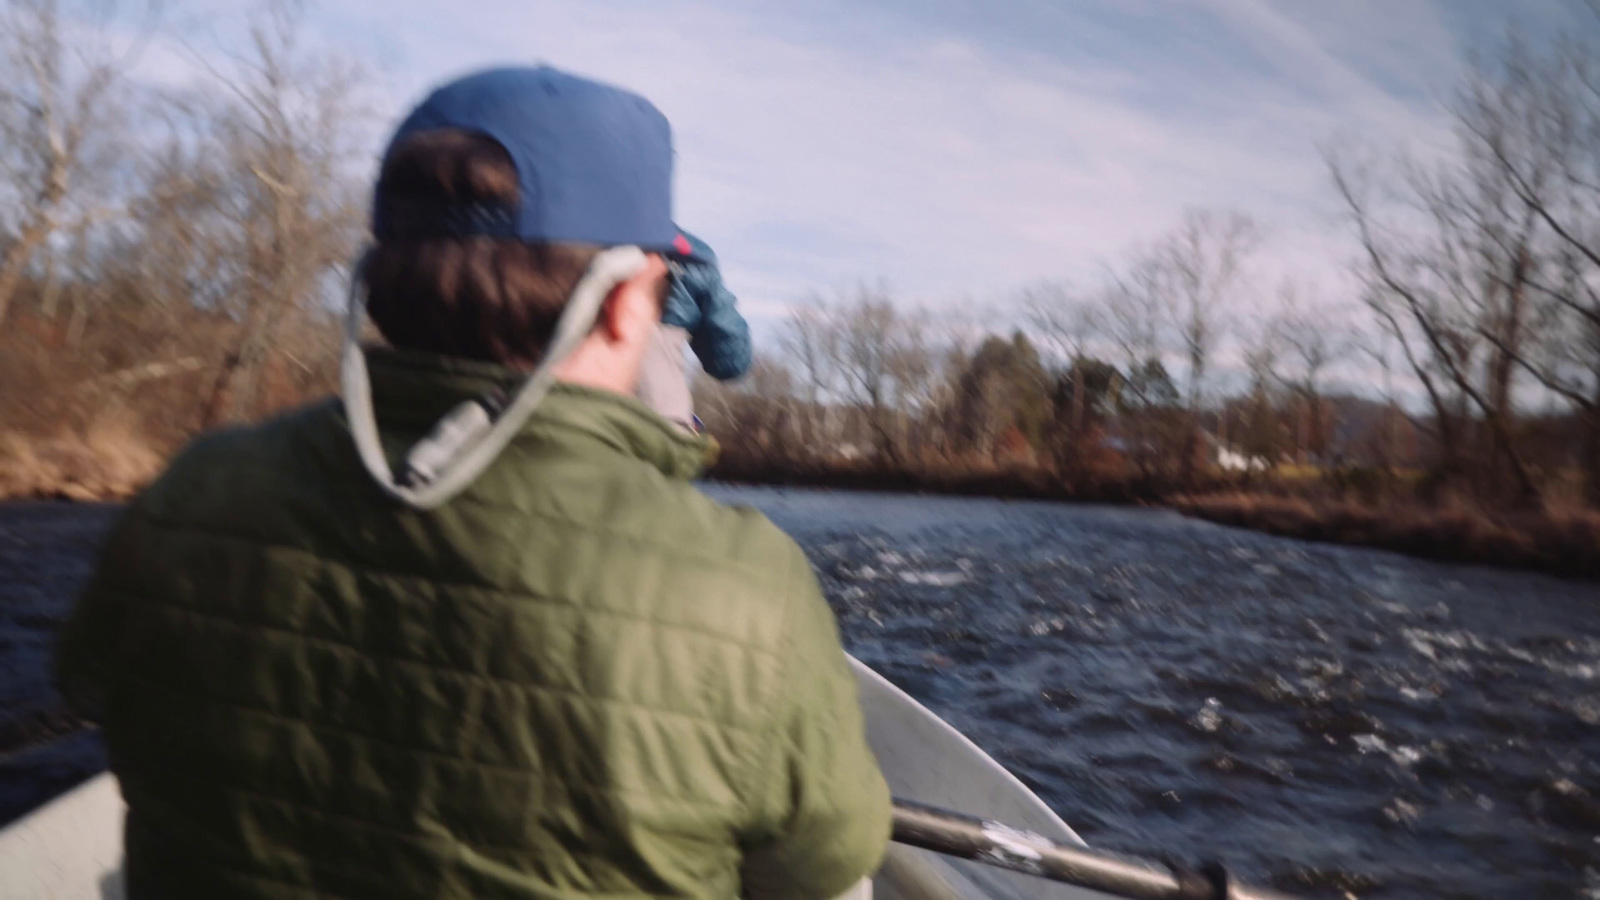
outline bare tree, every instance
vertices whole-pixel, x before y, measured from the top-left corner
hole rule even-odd
[[[1329,425],[1324,402],[1324,381],[1328,369],[1346,359],[1355,347],[1352,335],[1335,308],[1319,303],[1291,281],[1285,281],[1279,288],[1280,309],[1267,326],[1275,360],[1280,354],[1291,365],[1290,373],[1282,379],[1297,394],[1295,448],[1302,463],[1307,461],[1308,455],[1320,455],[1326,451]]]
[[[1460,475],[1465,469],[1464,435],[1469,425],[1462,384],[1470,365],[1473,342],[1466,339],[1459,329],[1452,328],[1441,311],[1442,299],[1437,295],[1412,286],[1407,274],[1417,268],[1410,260],[1423,254],[1410,243],[1373,219],[1370,176],[1366,170],[1330,153],[1328,159],[1333,182],[1348,210],[1364,254],[1357,270],[1366,282],[1364,298],[1380,330],[1392,337],[1402,356],[1431,403],[1434,444],[1440,449],[1439,471],[1448,478]],[[1404,251],[1396,247],[1403,239],[1409,244]]]
[[[928,319],[928,349],[933,362],[925,408],[917,420],[923,432],[922,441],[949,462],[962,451],[958,438],[962,380],[969,368],[978,347],[989,334],[989,328],[999,314],[983,308],[970,298],[964,298],[962,302],[942,310]]]
[[[1124,377],[1119,391],[1118,426],[1127,445],[1127,454],[1146,478],[1154,478],[1167,467],[1174,452],[1168,439],[1178,398],[1165,366],[1173,342],[1167,303],[1166,266],[1158,246],[1136,246],[1129,249],[1121,266],[1106,267],[1104,286],[1089,297],[1113,362],[1120,364]]]
[[[0,256],[0,326],[4,323],[25,272],[39,250],[71,219],[80,227],[113,216],[116,204],[108,202],[126,133],[120,118],[127,104],[119,101],[119,89],[136,58],[138,41],[133,50],[113,48],[104,22],[75,22],[68,16],[74,11],[89,19],[89,10],[64,11],[59,0],[9,0],[0,14],[0,176],[5,197],[4,249]]]
[[[1149,275],[1158,294],[1163,297],[1179,337],[1187,365],[1185,396],[1190,421],[1189,432],[1180,465],[1181,479],[1191,482],[1200,442],[1200,418],[1205,405],[1207,373],[1247,258],[1259,242],[1258,228],[1248,216],[1237,212],[1196,209],[1187,211],[1180,225],[1158,245],[1156,264]]]
[[[792,373],[776,359],[757,355],[745,376],[733,382],[719,382],[701,373],[694,386],[696,405],[711,432],[723,443],[724,455],[736,457],[737,463],[788,463],[800,458],[803,452],[795,433],[795,400]]]
[[[1170,334],[1165,307],[1163,262],[1158,254],[1146,248],[1135,248],[1129,252],[1125,270],[1108,270],[1108,287],[1094,296],[1095,318],[1127,373],[1164,361],[1167,355]],[[1130,378],[1128,386],[1137,402],[1146,406],[1156,401],[1146,395],[1140,384]]]
[[[1354,172],[1348,160],[1329,157],[1334,183],[1351,215],[1363,251],[1362,272],[1367,281],[1371,308],[1392,335],[1432,401],[1445,472],[1462,471],[1470,460],[1476,467],[1481,487],[1493,494],[1507,481],[1514,500],[1528,505],[1540,501],[1533,471],[1517,441],[1517,371],[1540,372],[1529,356],[1553,318],[1539,309],[1560,292],[1551,275],[1560,268],[1548,253],[1550,221],[1531,203],[1561,172],[1536,138],[1549,106],[1535,83],[1518,80],[1528,67],[1519,43],[1510,42],[1502,67],[1480,65],[1453,107],[1457,139],[1454,155],[1425,163],[1409,161],[1388,181],[1389,202],[1374,201],[1369,176]],[[1508,163],[1523,159],[1524,170]]]
[[[930,315],[924,309],[900,310],[895,349],[889,360],[895,391],[896,418],[900,441],[909,459],[903,458],[903,462],[919,462],[932,442],[921,425],[930,419],[939,391],[937,376],[939,369],[938,353],[935,347]]]
[[[1242,404],[1240,420],[1233,428],[1219,427],[1224,443],[1237,446],[1246,458],[1248,470],[1265,469],[1281,461],[1283,454],[1283,417],[1278,397],[1284,380],[1281,369],[1284,344],[1283,329],[1273,322],[1268,322],[1248,336],[1244,343],[1244,363],[1250,374],[1250,389]],[[1225,404],[1222,422],[1227,423],[1227,408]]]
[[[1508,216],[1527,237],[1514,243],[1502,240],[1496,250],[1510,259],[1490,275],[1502,303],[1487,316],[1479,333],[1496,351],[1496,367],[1492,370],[1491,403],[1508,396],[1512,365],[1528,373],[1541,387],[1566,401],[1578,415],[1584,436],[1580,455],[1589,502],[1600,503],[1600,68],[1595,67],[1595,43],[1569,40],[1541,58],[1514,35],[1498,58],[1477,64],[1454,105],[1466,151],[1505,188]]]
[[[1056,354],[1067,369],[1092,356],[1092,345],[1101,335],[1104,308],[1073,291],[1066,284],[1046,282],[1024,290],[1022,298],[1025,320],[1042,345]],[[1082,431],[1085,412],[1083,385],[1079,384],[1073,393],[1070,405],[1071,427],[1074,433]]]
[[[846,300],[834,307],[835,342],[833,359],[839,378],[840,398],[864,413],[879,460],[903,467],[905,460],[899,437],[904,415],[915,411],[914,404],[919,396],[917,381],[931,372],[931,359],[927,351],[926,332],[918,316],[900,313],[885,288],[862,285]]]
[[[1260,240],[1255,223],[1243,213],[1208,210],[1189,210],[1176,230],[1163,241],[1160,253],[1165,266],[1163,289],[1188,362],[1186,385],[1187,404],[1191,414],[1199,414],[1203,404],[1207,371],[1246,259]]]
[[[1024,289],[1021,298],[1024,320],[1043,345],[1052,350],[1064,362],[1091,354],[1091,344],[1100,336],[1105,310],[1065,284],[1057,282],[1045,282]]]
[[[1401,461],[1399,434],[1402,422],[1410,423],[1410,418],[1403,411],[1397,396],[1394,377],[1396,364],[1394,335],[1379,323],[1373,323],[1376,327],[1351,330],[1351,348],[1377,367],[1384,407],[1378,433],[1371,438],[1368,445],[1375,455],[1380,466],[1392,477]]]
[[[778,337],[780,351],[790,362],[802,389],[800,422],[801,442],[811,453],[820,453],[827,446],[836,442],[836,436],[827,426],[827,404],[836,392],[834,363],[838,335],[831,313],[822,298],[815,296],[791,310]]]
[[[1104,307],[1058,283],[1046,283],[1024,290],[1023,299],[1026,320],[1043,345],[1063,361],[1063,373],[1067,381],[1067,406],[1065,420],[1057,426],[1057,468],[1068,470],[1077,469],[1087,448],[1089,416],[1088,369],[1094,343],[1100,338],[1103,328]]]
[[[204,409],[206,424],[254,415],[256,411],[263,363],[284,334],[303,317],[325,311],[340,268],[351,257],[362,222],[360,195],[352,189],[352,175],[360,144],[362,70],[353,62],[304,44],[299,4],[285,0],[268,4],[250,26],[250,54],[238,62],[236,74],[216,73],[230,95],[213,119],[223,138],[229,177],[225,207],[238,243],[236,258],[242,261],[237,293],[230,299],[242,328],[216,375]],[[333,338],[330,329],[310,329],[324,332],[330,349]]]

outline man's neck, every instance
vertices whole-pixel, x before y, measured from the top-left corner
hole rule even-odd
[[[556,369],[556,379],[561,382],[624,395],[632,395],[636,388],[639,372],[639,361],[626,359],[608,347],[586,341]]]

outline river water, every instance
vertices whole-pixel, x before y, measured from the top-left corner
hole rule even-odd
[[[973,738],[1031,786],[1093,845],[1189,860],[1218,857],[1243,877],[1318,898],[1600,898],[1600,587],[1539,576],[1417,561],[1377,551],[1308,544],[1202,523],[1159,511],[993,500],[709,486],[720,500],[756,505],[799,540],[817,568],[849,649]],[[112,509],[35,505],[0,508],[0,749],[67,731],[45,677],[49,638],[85,575]],[[0,822],[104,764],[96,738],[78,731],[0,758]]]

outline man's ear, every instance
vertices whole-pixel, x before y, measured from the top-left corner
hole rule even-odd
[[[647,257],[647,264],[632,278],[614,287],[603,304],[597,324],[610,342],[637,340],[645,336],[659,324],[662,307],[656,288],[666,272],[665,262],[657,255],[652,254]]]
[[[615,285],[606,297],[598,314],[595,329],[609,344],[615,344],[623,340],[624,328],[623,296],[627,283]]]

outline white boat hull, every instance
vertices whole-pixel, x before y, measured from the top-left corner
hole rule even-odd
[[[121,871],[124,806],[117,783],[111,775],[103,773],[0,831],[0,900],[123,900]]]
[[[1017,778],[949,724],[862,663],[852,658],[866,722],[867,737],[891,790],[897,798],[986,818],[1033,832],[1060,843],[1084,844],[1077,834]],[[891,845],[888,857],[874,884],[877,900],[1093,900],[1105,895],[907,846]]]

